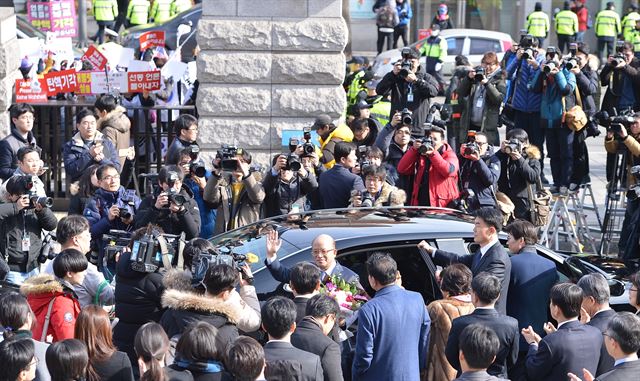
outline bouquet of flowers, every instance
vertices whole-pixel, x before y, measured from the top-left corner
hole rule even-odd
[[[333,275],[324,282],[321,287],[321,292],[334,298],[338,303],[342,313],[345,317],[349,317],[352,315],[368,300],[364,291],[358,289],[355,282],[348,283],[338,275]]]

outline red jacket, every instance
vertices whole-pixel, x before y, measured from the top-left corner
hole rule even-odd
[[[51,335],[53,338],[52,342],[55,342],[74,337],[74,329],[76,320],[81,310],[80,305],[72,290],[64,285],[50,274],[42,274],[27,279],[21,287],[21,293],[25,295],[30,306],[36,317],[35,327],[32,330],[33,339],[37,340],[41,339],[46,317],[51,299],[55,298],[52,308],[47,332],[47,336]]]
[[[572,10],[576,13],[578,20],[578,31],[582,32],[587,30],[588,16],[588,10],[585,6],[581,6],[583,7],[577,8],[577,7]]]
[[[430,205],[436,207],[445,207],[452,201],[459,197],[458,185],[459,167],[458,157],[448,144],[444,143],[440,150],[436,151],[429,156],[420,155],[417,150],[413,147],[407,150],[398,164],[397,170],[399,174],[409,176],[415,174],[410,206],[419,206],[418,194],[425,170],[427,158],[431,163],[429,170],[429,191]]]

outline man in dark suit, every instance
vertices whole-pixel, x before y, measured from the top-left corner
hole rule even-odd
[[[336,300],[329,296],[320,294],[311,298],[308,303],[306,317],[297,325],[296,330],[291,337],[291,342],[295,347],[308,352],[316,354],[320,357],[325,381],[343,381],[343,376],[341,366],[341,351],[339,345],[327,336],[333,328],[340,309]]]
[[[637,380],[640,374],[640,362],[636,353],[640,350],[640,317],[629,312],[620,312],[610,319],[605,334],[604,340],[608,352],[615,360],[615,365],[612,370],[599,376],[596,380],[603,381],[622,381]],[[585,381],[592,381],[595,377],[584,368],[583,373]],[[571,381],[581,381],[579,377],[571,373],[569,375]]]
[[[359,284],[358,276],[351,270],[341,265],[336,260],[337,251],[334,239],[330,235],[322,234],[316,237],[312,243],[312,252],[314,264],[320,269],[321,273],[320,277],[323,282],[329,277],[336,275],[340,277],[347,282],[354,282]],[[277,257],[277,251],[281,248],[282,242],[278,237],[278,233],[274,230],[267,235],[266,244],[266,254],[265,265],[275,280],[282,282],[287,283],[291,281],[291,269],[282,265]]]
[[[318,294],[320,287],[320,272],[316,266],[307,262],[296,263],[291,269],[289,285],[294,296],[293,300],[296,306],[296,325],[306,316],[307,303],[314,295]]]
[[[501,287],[500,281],[496,276],[483,272],[473,278],[471,296],[475,309],[471,314],[459,317],[453,320],[445,351],[448,362],[457,370],[459,376],[462,369],[458,359],[460,335],[465,328],[472,324],[480,324],[493,330],[497,336],[499,340],[495,361],[488,367],[487,372],[495,376],[506,378],[508,369],[515,364],[518,355],[519,341],[519,335],[518,320],[497,312],[494,307],[499,295]]]
[[[583,293],[582,308],[587,313],[590,318],[587,323],[589,325],[599,329],[604,334],[611,319],[616,316],[616,312],[609,307],[610,291],[609,284],[603,275],[596,273],[584,275],[576,284],[581,288]],[[601,349],[600,361],[596,373],[596,377],[612,369],[614,365],[614,358],[608,354],[605,341]]]
[[[336,164],[329,170],[320,175],[319,184],[319,192],[322,203],[324,209],[339,208],[345,208],[349,206],[352,191],[365,192],[364,184],[360,176],[352,173],[351,169],[355,167],[357,163],[356,148],[354,144],[345,142],[339,142],[335,145],[334,154]]]
[[[432,256],[436,264],[445,266],[454,263],[461,263],[470,268],[474,276],[482,272],[488,272],[495,276],[500,280],[501,284],[500,296],[496,304],[495,309],[502,314],[506,314],[506,304],[510,279],[511,267],[511,263],[508,255],[498,239],[498,234],[502,226],[502,216],[500,211],[495,208],[484,207],[479,209],[476,214],[474,232],[474,242],[480,245],[480,249],[472,255],[462,255],[443,251],[431,246],[425,241],[419,242],[418,247],[424,250]]]
[[[422,296],[418,293],[406,290],[396,285],[397,264],[389,254],[377,252],[372,254],[368,259],[366,265],[369,283],[375,292],[375,296],[361,307],[358,313],[358,328],[356,336],[356,346],[352,370],[352,381],[374,381],[416,380],[420,379],[420,371],[425,368],[429,337],[430,321]]]
[[[460,335],[460,348],[458,356],[462,371],[461,375],[454,380],[459,381],[507,381],[507,380],[493,376],[487,373],[487,368],[494,363],[500,345],[500,341],[497,335],[492,329],[481,324],[471,324],[463,329]]]
[[[550,289],[558,280],[558,274],[554,262],[538,255],[535,245],[538,240],[536,227],[527,220],[517,220],[505,227],[504,231],[508,233],[507,243],[510,253],[515,254],[511,258],[511,272],[507,304],[507,315],[516,319],[519,323],[519,330],[531,326],[535,329],[541,330],[548,317],[549,295]],[[528,348],[527,342],[520,335],[520,351],[516,365],[509,372],[509,378],[517,381],[525,378],[525,361]]]
[[[558,323],[557,331],[550,322],[545,324],[546,337],[542,338],[530,327],[523,329],[522,334],[529,345],[529,350],[526,360],[526,372],[529,380],[562,381],[567,380],[569,371],[576,374],[586,368],[590,373],[595,373],[600,356],[600,350],[603,340],[601,332],[596,328],[581,323],[578,318],[582,301],[582,290],[578,286],[571,283],[561,283],[552,287],[550,294],[550,307],[551,315]]]
[[[263,328],[268,333],[269,341],[264,345],[265,358],[268,367],[269,362],[284,361],[292,363],[300,363],[302,371],[302,380],[307,381],[312,381],[323,380],[323,373],[320,358],[316,355],[296,348],[290,343],[291,335],[296,329],[295,319],[296,317],[296,308],[292,300],[282,297],[277,296],[268,300],[263,306],[261,311],[262,323]]]

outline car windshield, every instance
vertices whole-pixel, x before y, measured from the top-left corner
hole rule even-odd
[[[17,16],[17,26],[20,31],[30,38],[35,37],[45,39],[45,34],[38,29],[33,27],[28,21],[21,16]]]

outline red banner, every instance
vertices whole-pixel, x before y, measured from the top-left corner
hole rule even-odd
[[[103,70],[107,63],[107,58],[92,44],[87,50],[82,57],[82,60],[87,60],[92,64],[95,69],[99,70]]]
[[[420,40],[428,38],[430,35],[430,30],[428,29],[418,29],[418,40]]]
[[[72,69],[63,71],[53,72],[48,73],[44,76],[45,82],[45,88],[49,95],[53,96],[58,93],[66,93],[75,92],[78,88],[78,84],[76,76],[76,71]]]
[[[157,71],[135,72],[127,73],[128,92],[135,93],[155,91],[161,89],[161,73],[158,69]]]
[[[43,79],[37,80],[31,80],[17,79],[15,84],[16,98],[16,103],[32,103],[47,102],[47,97],[46,86]]]
[[[153,47],[160,46],[165,47],[165,31],[150,31],[144,33],[140,35],[139,39],[140,43],[140,51],[144,51],[148,49]]]

